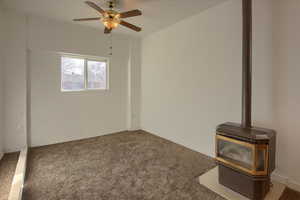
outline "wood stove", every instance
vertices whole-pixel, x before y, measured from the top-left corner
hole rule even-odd
[[[252,127],[251,122],[252,96],[252,31],[252,0],[243,0],[243,70],[242,99],[242,124],[232,123],[225,123],[218,126],[216,133],[216,159],[219,166],[219,183],[253,200],[262,200],[270,190],[270,174],[274,171],[275,167],[276,137],[276,132],[273,130],[262,128]]]
[[[270,189],[270,174],[274,171],[275,167],[276,137],[276,132],[272,130],[254,127],[250,128],[243,128],[240,124],[230,123],[220,124],[217,128],[216,143],[216,160],[218,161],[219,169],[219,183],[253,200],[259,200],[263,199]]]

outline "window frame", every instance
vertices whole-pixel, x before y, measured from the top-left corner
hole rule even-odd
[[[81,55],[64,53],[60,53],[60,72],[61,86],[60,91],[65,93],[76,92],[98,91],[107,91],[110,89],[109,84],[110,80],[109,76],[110,62],[109,58],[104,57],[94,56]],[[63,73],[62,58],[64,57],[71,58],[80,59],[84,60],[84,89],[72,90],[64,90],[63,87]],[[105,89],[99,88],[88,88],[88,61],[103,62],[107,63],[106,64],[106,87]]]

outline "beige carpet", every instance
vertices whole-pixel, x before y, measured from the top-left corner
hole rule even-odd
[[[17,163],[18,161],[19,153],[12,153],[10,154],[5,154],[1,161],[0,162],[0,200],[7,200],[8,198],[11,187],[11,186],[16,168]]]
[[[36,148],[31,149],[29,153],[27,178],[25,185],[24,199],[27,200],[223,200],[223,199],[198,183],[197,177],[208,170],[215,166],[213,160],[199,153],[195,152],[166,140],[144,132],[123,132],[121,133],[78,141]]]

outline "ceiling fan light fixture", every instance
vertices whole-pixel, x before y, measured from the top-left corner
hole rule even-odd
[[[121,21],[120,16],[121,15],[117,12],[113,10],[109,10],[108,12],[107,10],[102,19],[102,21],[105,27],[109,29],[113,29],[117,28]]]

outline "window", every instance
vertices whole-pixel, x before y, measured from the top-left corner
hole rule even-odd
[[[87,85],[88,89],[105,89],[107,88],[106,83],[107,85],[106,76],[106,62],[92,61],[88,60],[87,63],[87,68],[88,76],[87,74],[88,80]]]
[[[62,57],[62,90],[67,91],[76,91],[85,89],[85,68],[84,59],[73,58],[67,57]]]
[[[61,91],[72,91],[95,90],[104,90],[108,89],[108,62],[106,59],[96,58],[92,58],[80,56],[73,56],[63,55],[61,58]]]

